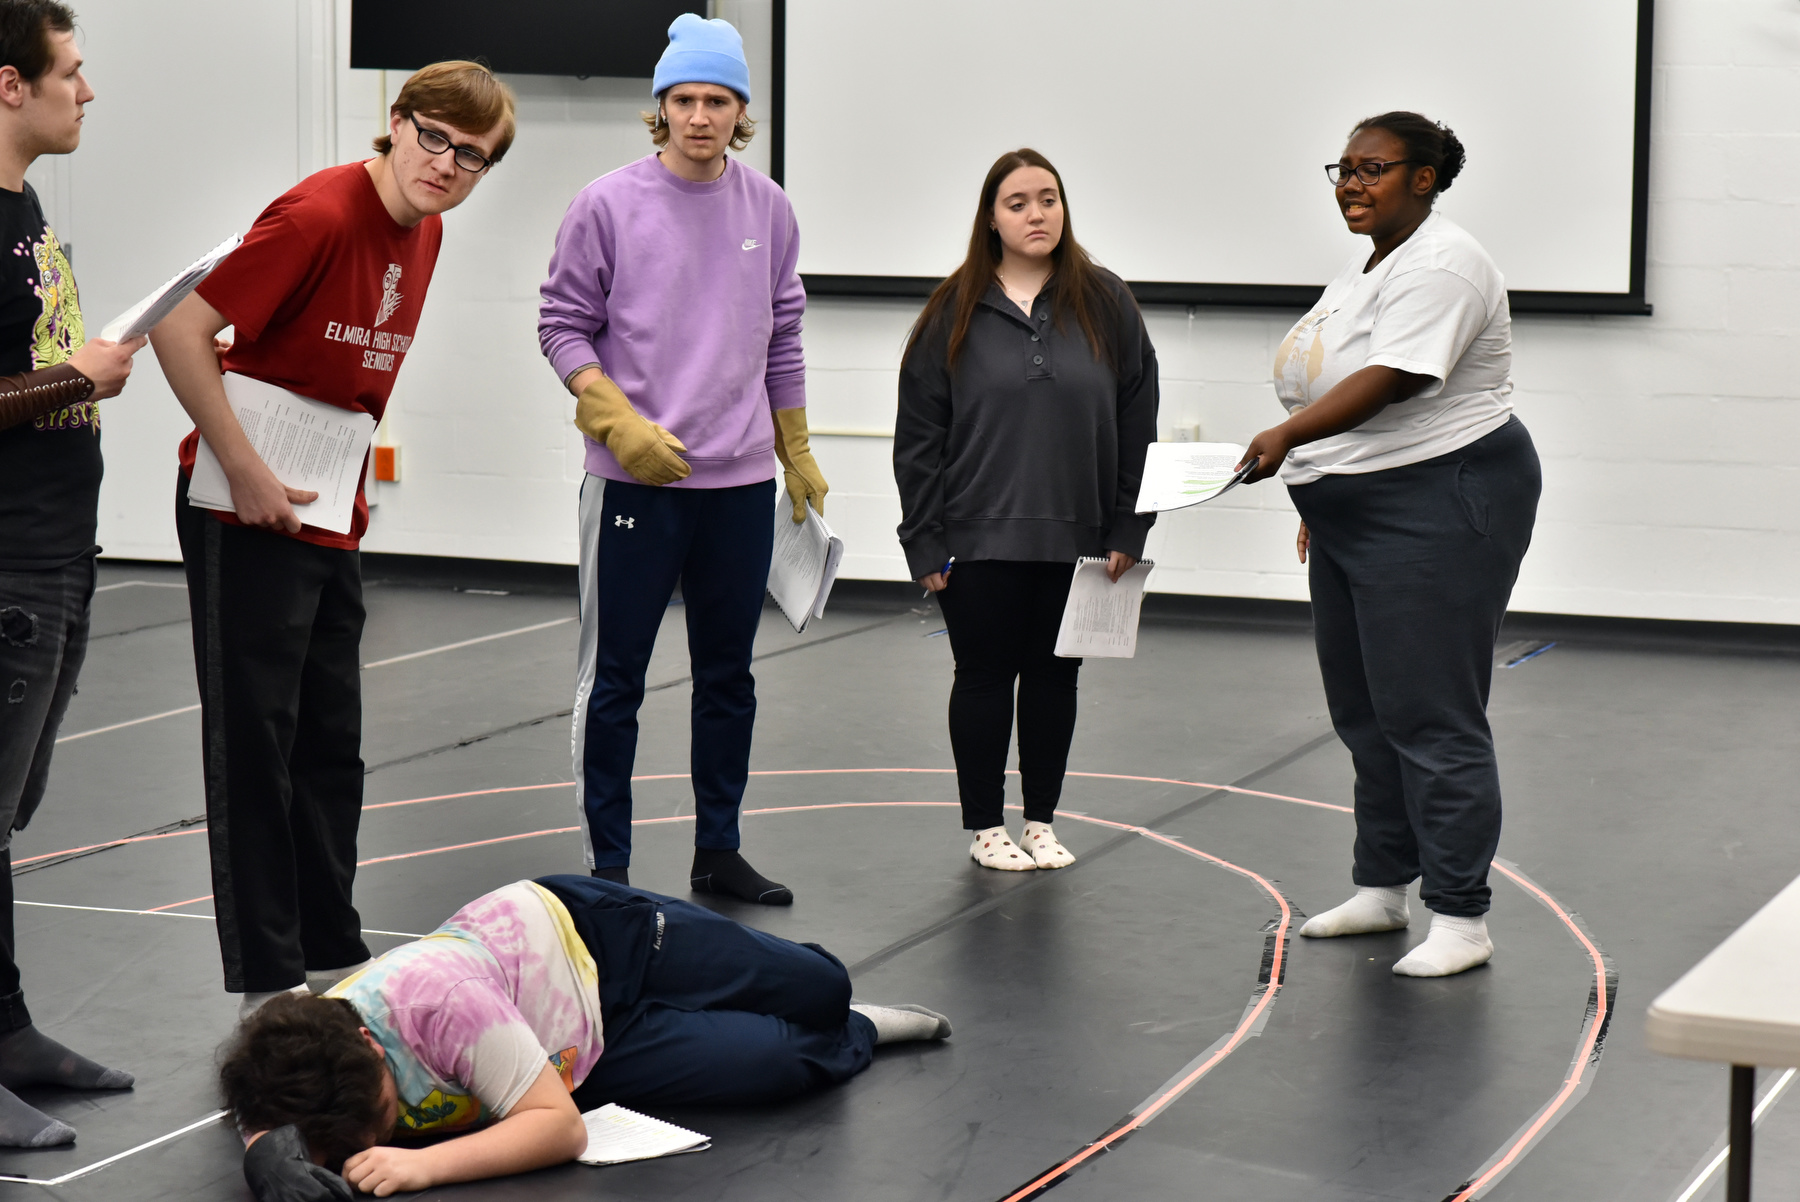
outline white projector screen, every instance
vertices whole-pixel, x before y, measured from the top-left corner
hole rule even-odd
[[[961,261],[985,171],[1001,152],[1027,144],[1048,155],[1064,176],[1071,222],[1085,246],[1150,300],[1275,302],[1329,281],[1359,243],[1343,229],[1325,173],[1356,120],[1390,109],[1414,109],[1449,124],[1467,146],[1468,165],[1438,206],[1487,246],[1515,294],[1538,294],[1536,308],[1642,312],[1642,236],[1649,0],[1381,0],[1361,5],[1332,0],[1040,0],[1025,6],[999,0],[785,0],[781,48],[780,173],[801,223],[801,267],[813,292],[914,293]]]

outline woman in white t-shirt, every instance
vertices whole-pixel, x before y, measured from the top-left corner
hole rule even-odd
[[[1316,938],[1400,929],[1408,924],[1407,886],[1422,876],[1422,898],[1434,915],[1429,937],[1393,966],[1400,976],[1443,976],[1484,964],[1493,953],[1484,918],[1491,899],[1486,875],[1500,836],[1501,800],[1492,736],[1486,715],[1494,645],[1534,523],[1541,482],[1536,449],[1511,407],[1510,315],[1503,277],[1479,243],[1432,207],[1463,167],[1464,147],[1449,129],[1413,112],[1390,112],[1359,123],[1338,162],[1325,167],[1349,230],[1372,238],[1373,253],[1355,255],[1283,341],[1274,364],[1275,388],[1290,417],[1252,440],[1244,460],[1260,459],[1253,480],[1279,473],[1303,519],[1296,546],[1309,572],[1319,662],[1335,729],[1353,755],[1355,770],[1354,898],[1309,920],[1299,933]]]

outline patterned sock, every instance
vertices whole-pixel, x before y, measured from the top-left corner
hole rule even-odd
[[[1028,821],[1023,828],[1020,844],[1033,858],[1038,868],[1051,869],[1065,867],[1075,862],[1076,857],[1063,846],[1053,832],[1052,823]]]
[[[1017,846],[1010,837],[1004,824],[983,830],[974,832],[969,854],[974,861],[983,867],[1006,871],[1020,871],[1036,869],[1037,865],[1030,854]]]

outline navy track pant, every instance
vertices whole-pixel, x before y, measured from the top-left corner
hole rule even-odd
[[[875,1039],[873,1023],[848,1009],[852,985],[842,963],[822,947],[780,939],[684,901],[591,877],[559,875],[537,881],[562,900],[599,970],[605,1049],[574,1097],[583,1111],[613,1101],[664,1105],[749,1104],[774,1101],[847,1080],[869,1066]]]
[[[691,773],[696,809],[695,846],[711,850],[739,847],[738,814],[746,784],[756,705],[751,659],[769,572],[773,538],[774,481],[720,489],[682,489],[606,480],[591,475],[584,481],[582,501],[582,666],[577,689],[575,757],[592,867],[623,867],[630,861],[633,770],[647,668],[657,633],[679,580],[684,603],[692,677]]]
[[[1489,909],[1488,867],[1497,849],[1501,825],[1501,793],[1493,740],[1486,713],[1496,639],[1534,524],[1541,483],[1538,457],[1526,428],[1516,419],[1471,444],[1427,461],[1364,474],[1334,475],[1289,490],[1311,536],[1309,572],[1317,651],[1333,726],[1353,757],[1356,776],[1353,880],[1358,886],[1401,887],[1422,876],[1422,900],[1435,913],[1472,918]]]

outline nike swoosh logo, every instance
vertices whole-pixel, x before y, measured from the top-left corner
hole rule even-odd
[[[746,238],[743,242],[742,249],[747,251],[757,248],[761,245],[758,241],[754,239]]]

